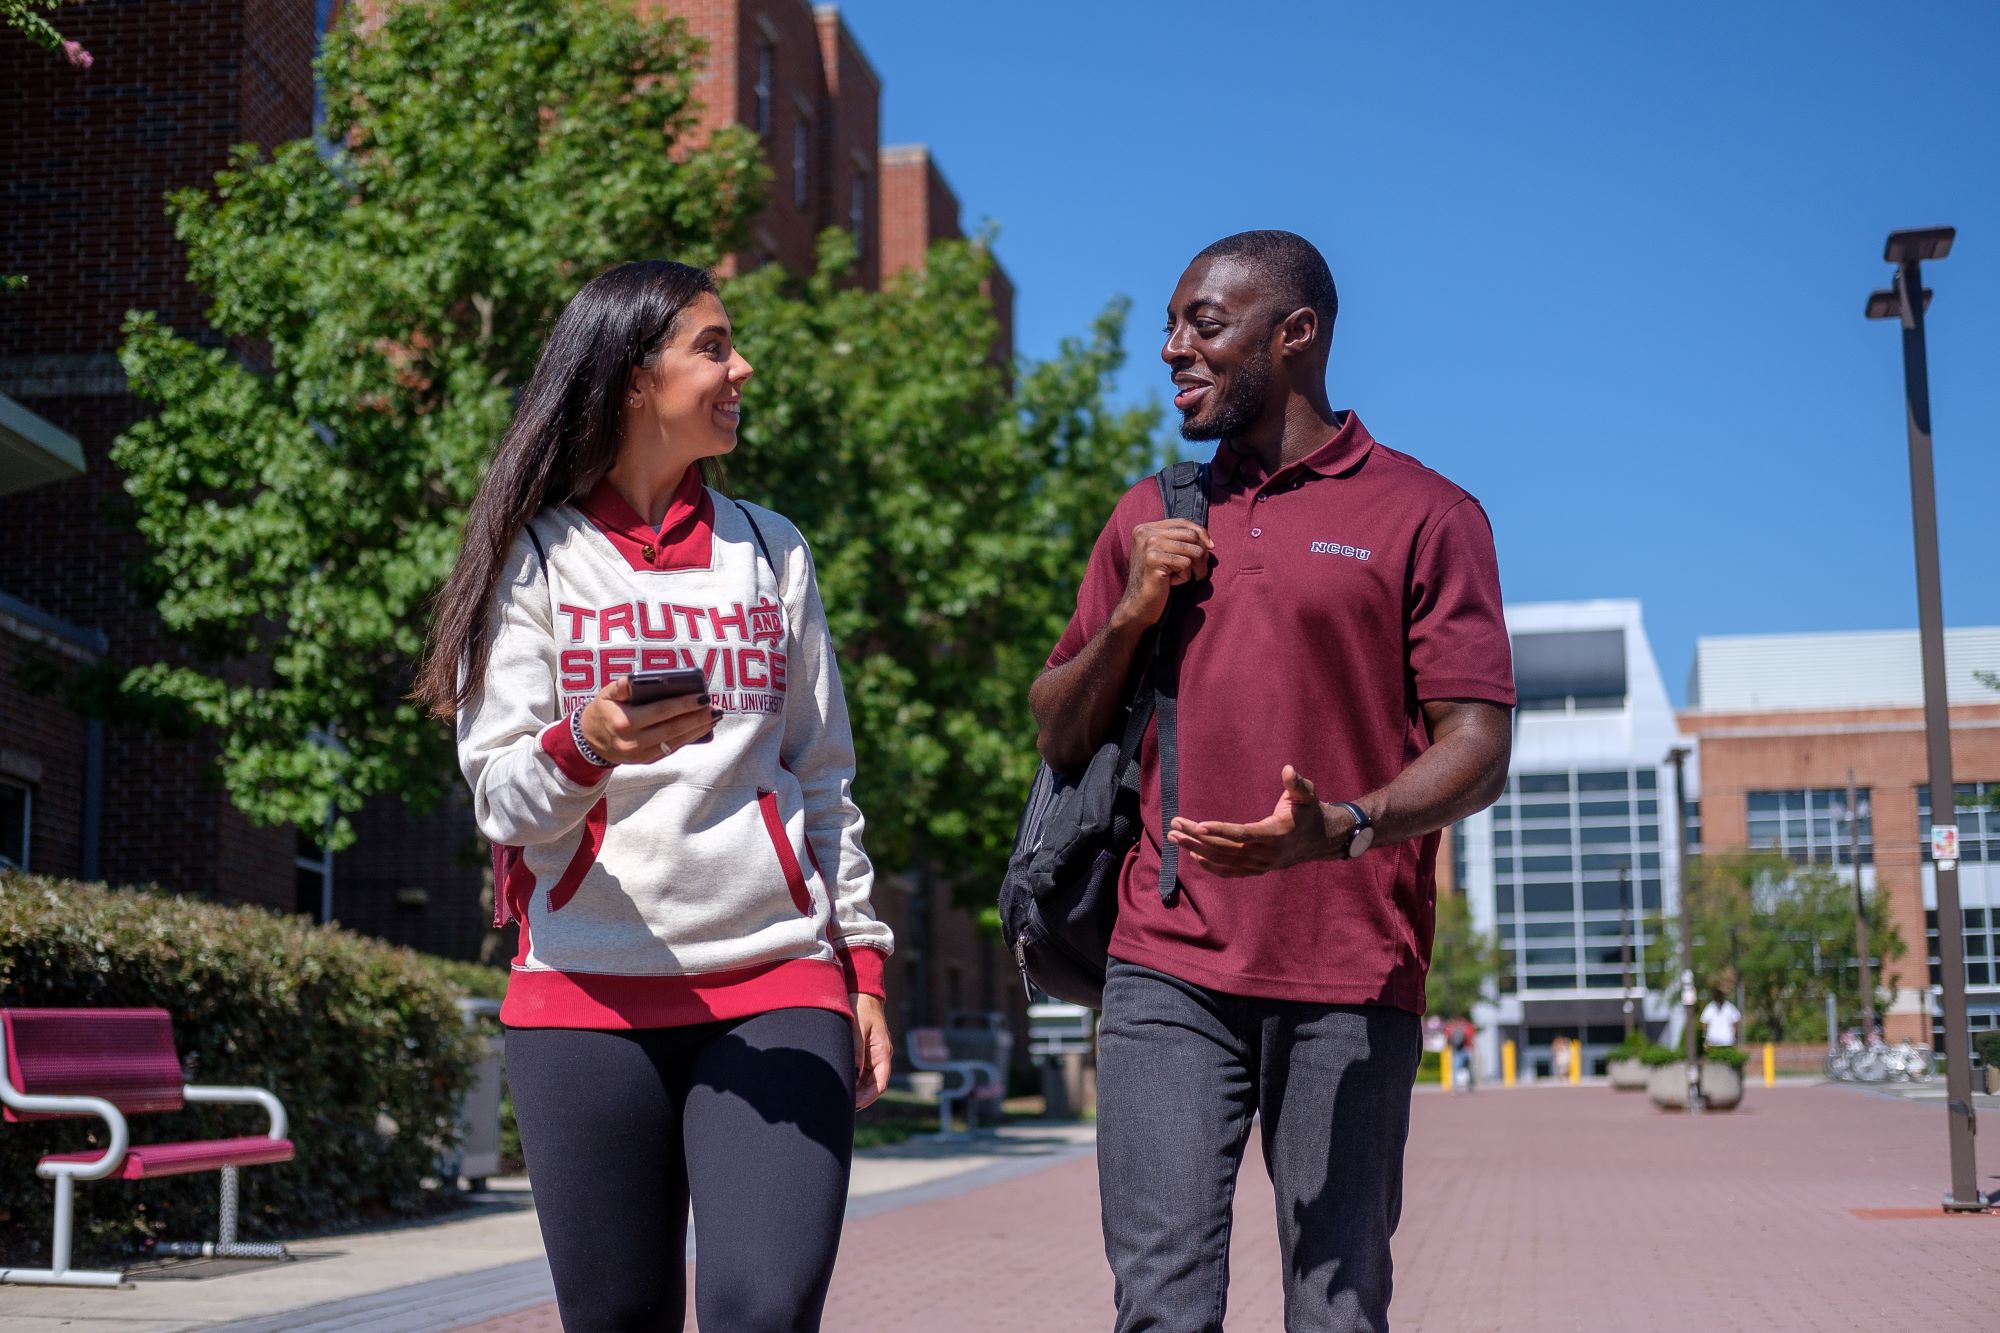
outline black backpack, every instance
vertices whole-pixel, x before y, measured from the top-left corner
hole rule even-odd
[[[1034,777],[998,899],[1002,928],[1026,984],[1060,1000],[1100,1009],[1112,932],[1118,909],[1118,882],[1123,861],[1141,833],[1138,748],[1149,723],[1157,716],[1163,812],[1160,896],[1171,903],[1177,888],[1177,848],[1165,838],[1165,825],[1177,815],[1176,659],[1161,648],[1174,634],[1194,587],[1188,583],[1173,589],[1119,735],[1103,743],[1081,773],[1059,773],[1042,764]],[[1157,474],[1166,516],[1207,524],[1207,465],[1183,461]]]

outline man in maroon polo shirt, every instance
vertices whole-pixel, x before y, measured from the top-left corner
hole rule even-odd
[[[1044,756],[1055,768],[1079,768],[1119,724],[1174,586],[1194,584],[1171,641],[1158,646],[1176,686],[1178,813],[1165,828],[1156,725],[1140,748],[1144,832],[1124,867],[1100,1032],[1099,1158],[1106,1251],[1117,1278],[1118,1330],[1220,1330],[1225,1306],[1231,1200],[1253,1117],[1277,1195],[1288,1329],[1386,1329],[1391,1257],[1433,922],[1438,830],[1493,801],[1503,788],[1510,746],[1511,664],[1490,526],[1476,499],[1411,458],[1376,442],[1353,413],[1331,408],[1324,383],[1338,296],[1324,259],[1308,241],[1283,231],[1228,236],[1197,255],[1172,295],[1162,356],[1172,369],[1185,439],[1221,441],[1208,473],[1208,525],[1168,519],[1151,478],[1124,495],[1095,545],[1071,621],[1030,694]]]

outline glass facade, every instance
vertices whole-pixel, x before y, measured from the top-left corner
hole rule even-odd
[[[1748,844],[1752,850],[1776,850],[1798,864],[1851,865],[1846,789],[1755,791],[1747,792]],[[1874,852],[1869,788],[1857,788],[1857,799],[1864,813],[1858,821],[1859,858],[1863,865],[1873,864]]]
[[[1645,924],[1662,910],[1662,827],[1657,773],[1650,769],[1573,771],[1515,774],[1493,810],[1496,931],[1517,991],[1522,994],[1583,989],[1621,991],[1624,942],[1630,936],[1632,985],[1643,985],[1645,951],[1654,940]],[[1630,922],[1621,929],[1621,908]]]
[[[1969,863],[2000,862],[2000,804],[2000,783],[1955,783],[1955,815],[1959,832],[1960,860]],[[1930,842],[1932,823],[1931,788],[1927,784],[1918,788],[1918,817],[1921,856],[1927,864],[1931,859]]]
[[[1967,986],[2000,985],[2000,908],[1991,909],[1975,907],[1961,909],[1966,981]],[[1933,909],[1925,913],[1930,982],[1934,985],[1941,983],[1942,975],[1938,941],[1938,913]]]

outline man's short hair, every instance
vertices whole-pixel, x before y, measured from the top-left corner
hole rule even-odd
[[[1255,230],[1233,234],[1210,244],[1195,259],[1232,258],[1254,269],[1272,294],[1284,300],[1286,312],[1309,306],[1320,319],[1324,332],[1329,335],[1337,318],[1338,302],[1337,290],[1327,262],[1315,246],[1297,234],[1281,230]]]

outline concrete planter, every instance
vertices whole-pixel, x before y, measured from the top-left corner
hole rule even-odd
[[[1704,1111],[1726,1111],[1735,1108],[1742,1101],[1744,1081],[1740,1071],[1715,1062],[1705,1062],[1702,1067],[1701,1090]],[[1687,1078],[1686,1063],[1678,1061],[1667,1065],[1652,1067],[1648,1084],[1648,1095],[1653,1104],[1668,1111],[1685,1109]]]
[[[1642,1060],[1635,1058],[1608,1061],[1607,1070],[1610,1086],[1616,1091],[1643,1091],[1649,1086],[1651,1070]]]

